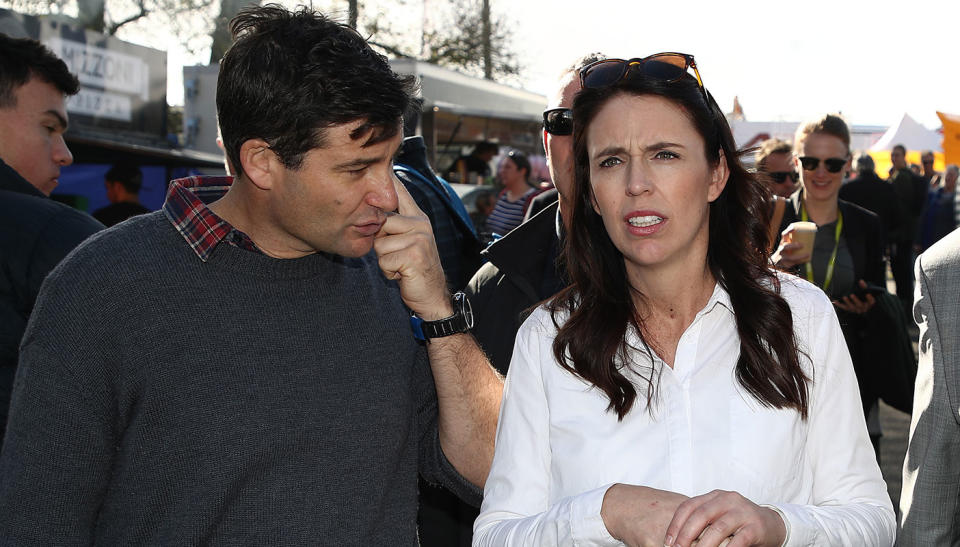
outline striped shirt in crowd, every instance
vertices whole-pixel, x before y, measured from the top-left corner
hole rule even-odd
[[[532,194],[537,190],[532,188],[525,192],[517,201],[510,201],[507,197],[508,192],[503,192],[499,197],[493,210],[487,220],[487,227],[494,234],[503,236],[517,226],[522,223],[526,207]]]

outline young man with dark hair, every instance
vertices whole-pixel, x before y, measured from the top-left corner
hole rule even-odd
[[[65,97],[78,92],[78,82],[59,58],[36,40],[16,39],[0,34],[0,438],[7,421],[7,412],[18,359],[18,348],[41,285],[48,273],[79,243],[103,227],[88,215],[47,198],[57,183],[61,167],[71,164],[72,156],[63,139],[67,124]]]
[[[173,180],[162,211],[135,217],[81,247],[50,276],[25,339],[7,440],[0,462],[0,539],[11,544],[195,545],[200,544],[416,545],[417,473],[477,502],[490,464],[502,383],[469,334],[469,304],[448,294],[429,223],[393,175],[391,159],[401,142],[400,119],[412,89],[355,31],[303,8],[295,13],[272,5],[244,9],[230,25],[237,40],[222,60],[216,101],[224,142],[237,176]],[[411,325],[430,342],[418,343]]]
[[[108,200],[112,203],[93,212],[94,217],[108,227],[119,223],[133,216],[147,213],[151,211],[139,202],[139,194],[142,184],[142,172],[135,166],[127,164],[118,164],[111,167],[104,176],[104,182]]]

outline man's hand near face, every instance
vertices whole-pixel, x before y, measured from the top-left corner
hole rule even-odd
[[[379,266],[387,278],[397,280],[401,290],[401,296],[407,306],[425,320],[445,319],[454,313],[429,219],[419,208],[404,186],[396,178],[394,184],[398,198],[398,212],[390,212],[374,242],[374,248],[379,258]]]
[[[427,347],[436,387],[439,411],[438,422],[441,445],[447,458],[463,476],[479,487],[483,487],[492,461],[497,420],[503,385],[502,379],[490,365],[486,356],[468,332],[429,340]],[[381,270],[388,279],[397,279],[404,303],[425,321],[432,321],[452,316],[454,312],[429,221],[402,184],[395,180],[399,206],[397,213],[391,213],[373,242]]]

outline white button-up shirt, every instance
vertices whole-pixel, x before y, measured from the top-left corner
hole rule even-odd
[[[781,274],[782,295],[791,306],[798,345],[805,371],[811,377],[808,420],[803,420],[795,410],[767,408],[740,386],[734,372],[740,349],[730,297],[719,285],[679,340],[673,369],[643,350],[635,351],[633,371],[638,396],[632,410],[619,422],[604,393],[556,364],[551,348],[557,330],[544,307],[531,314],[518,333],[503,398],[494,459],[486,484],[481,514],[475,524],[473,545],[622,545],[608,534],[600,515],[604,493],[614,483],[640,485],[695,496],[719,489],[736,491],[758,504],[773,506],[785,517],[788,533],[787,545],[893,545],[896,518],[868,436],[853,368],[832,304],[820,289],[800,279]],[[636,374],[652,374],[657,388],[650,409],[646,403],[646,382]],[[631,346],[643,347],[635,334]]]

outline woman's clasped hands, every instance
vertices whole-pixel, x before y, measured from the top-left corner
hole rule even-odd
[[[736,492],[716,490],[706,494],[690,498],[677,493],[640,486],[617,484],[609,488],[604,498],[601,514],[610,535],[631,547],[714,547],[781,546],[786,538],[786,526],[780,515],[772,509],[757,505]]]

